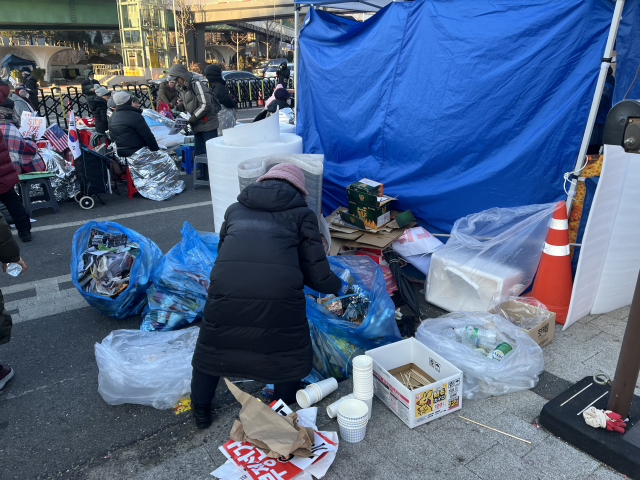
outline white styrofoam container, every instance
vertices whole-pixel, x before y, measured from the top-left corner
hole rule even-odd
[[[434,305],[449,311],[486,311],[494,294],[499,293],[503,296],[507,295],[512,286],[521,284],[524,275],[522,271],[506,265],[494,262],[478,256],[474,256],[468,259],[464,258],[464,250],[460,248],[460,259],[452,259],[453,253],[443,248],[433,252],[427,280],[426,300]]]
[[[462,405],[462,371],[421,343],[414,338],[404,340],[367,351],[367,355],[373,359],[374,386],[374,394],[397,415],[408,427],[413,428],[460,409]],[[388,372],[389,371],[412,363],[417,366],[434,379],[434,383],[418,389],[410,390]]]

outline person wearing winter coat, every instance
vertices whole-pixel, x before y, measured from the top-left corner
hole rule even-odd
[[[0,133],[0,201],[4,204],[12,218],[17,229],[19,238],[24,242],[28,242],[32,240],[30,219],[25,210],[21,199],[16,192],[14,187],[19,181],[18,173],[12,162],[8,146],[2,133]],[[0,103],[4,102],[9,91],[8,87],[0,81]]]
[[[160,84],[157,97],[158,102],[162,102],[168,105],[171,110],[178,110],[183,111],[183,107],[179,103],[179,92],[176,87],[176,81],[171,81],[167,78],[168,79],[161,83]]]
[[[22,113],[26,111],[30,113],[34,113],[34,110],[29,99],[28,92],[24,89],[16,88],[14,93],[10,94],[10,98],[14,103],[14,109],[18,118],[22,118]]]
[[[220,231],[218,255],[210,274],[210,284],[200,331],[192,361],[193,368],[191,398],[197,428],[207,428],[211,423],[211,403],[220,377],[232,376],[274,384],[276,398],[293,404],[301,380],[311,372],[313,354],[309,327],[306,315],[305,285],[316,291],[327,294],[339,294],[344,283],[331,270],[323,248],[316,215],[307,207],[304,173],[295,164],[279,164],[241,192],[236,203],[228,208]]]
[[[285,108],[291,108],[287,101],[292,95],[284,88],[276,89],[274,93],[276,99],[268,105],[266,109],[269,113],[276,113],[277,109],[281,110]]]
[[[184,107],[186,112],[190,114],[189,123],[194,133],[194,154],[199,155],[206,154],[206,141],[213,138],[217,137],[218,120],[217,116],[220,106],[217,98],[214,99],[210,90],[207,86],[198,81],[193,79],[191,74],[186,67],[180,64],[176,64],[171,67],[169,71],[169,76],[177,81],[180,99]]]
[[[22,267],[22,273],[27,267],[25,263],[20,256],[20,250],[17,243],[13,237],[11,230],[3,216],[0,212],[0,260],[4,272],[6,272],[9,263],[16,263]],[[2,292],[0,290],[0,345],[4,344],[9,342],[12,326],[12,319],[10,314],[5,308]],[[0,390],[4,387],[9,380],[13,377],[14,373],[13,369],[8,364],[0,365]],[[4,142],[0,135],[0,158],[2,154],[2,145]]]
[[[283,85],[287,89],[290,76],[290,70],[287,65],[287,61],[283,61],[280,65],[279,69],[276,72],[277,83]]]
[[[98,86],[95,90],[95,96],[88,98],[87,102],[95,121],[95,131],[101,134],[105,134],[109,127],[108,124],[108,118],[107,113],[108,109],[107,102],[111,97],[108,89],[102,86]]]
[[[218,113],[218,136],[222,135],[222,130],[235,127],[236,119],[234,109],[237,109],[237,104],[227,89],[225,80],[222,77],[222,69],[217,65],[207,65],[205,71],[205,75],[209,83],[209,87],[214,95],[216,96],[221,105],[221,109]]]
[[[132,101],[131,97],[127,92],[119,91],[112,95],[116,108],[115,112],[111,116],[108,121],[109,131],[109,135],[112,141],[116,143],[117,149],[117,153],[119,157],[128,157],[132,155],[137,151],[146,146],[152,151],[158,151],[159,147],[155,138],[144,118],[140,109],[136,108],[131,105]]]
[[[84,80],[81,84],[81,88],[82,92],[88,101],[91,97],[96,97],[96,90],[100,85],[99,81],[94,79],[94,72],[90,71],[87,76],[88,78]]]
[[[23,81],[24,86],[27,90],[29,95],[29,99],[35,111],[38,112],[38,107],[39,103],[38,96],[38,90],[39,88],[38,81],[31,73],[31,69],[27,67],[23,67],[22,71]]]

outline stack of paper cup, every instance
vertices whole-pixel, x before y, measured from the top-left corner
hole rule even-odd
[[[349,395],[343,397],[328,406],[326,410],[329,417],[330,418],[336,418],[338,413],[338,408],[340,403],[346,400],[355,398],[353,394],[349,394]]]
[[[304,390],[299,390],[296,394],[296,398],[298,405],[302,408],[307,408],[318,402],[338,388],[338,384],[336,379],[334,377],[309,385]]]
[[[373,392],[373,361],[371,357],[364,355],[359,355],[361,356],[354,357],[352,362],[353,374],[353,378],[354,398],[366,403],[368,407],[368,419],[371,415]]]
[[[340,403],[338,407],[338,422],[340,429],[340,435],[346,442],[355,443],[362,441],[365,437],[368,420],[368,407],[366,403],[356,399],[349,399]]]

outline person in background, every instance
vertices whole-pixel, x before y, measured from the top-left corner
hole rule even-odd
[[[9,263],[17,263],[22,269],[21,273],[28,268],[20,256],[20,250],[18,245],[14,238],[10,229],[2,214],[0,212],[0,262],[2,262],[2,270],[6,273]],[[0,290],[0,345],[9,343],[12,325],[12,319],[10,313],[5,309],[4,298]],[[13,377],[14,372],[10,365],[0,365],[0,391],[4,387],[9,380]],[[0,159],[4,150],[2,137],[0,135]]]
[[[186,67],[180,64],[176,64],[171,67],[169,71],[169,76],[177,81],[180,100],[184,107],[186,112],[190,114],[188,121],[194,133],[194,155],[201,155],[206,154],[206,141],[213,138],[217,137],[218,120],[217,115],[220,108],[218,100],[213,98],[210,89],[205,85],[198,81],[193,79],[191,74]]]
[[[10,91],[8,86],[3,82],[0,85],[1,85],[5,93],[5,100],[0,103],[0,123],[5,123],[9,122],[13,124],[19,128],[21,124],[21,119],[18,115],[15,109],[15,104],[14,100],[10,98]]]
[[[38,112],[39,101],[38,98],[38,92],[39,88],[38,81],[32,74],[31,76],[31,70],[27,67],[23,67],[22,71],[23,81],[24,86],[27,90],[30,101],[34,110],[34,111]]]
[[[162,102],[168,105],[171,110],[178,110],[182,111],[183,109],[179,102],[179,93],[176,87],[176,82],[171,80],[169,76],[165,81],[161,82],[159,87],[157,99],[158,99],[158,102]]]
[[[96,88],[100,86],[99,81],[94,79],[94,72],[90,71],[88,74],[86,79],[81,83],[81,88],[82,92],[87,100],[92,97],[96,97]]]
[[[22,113],[26,111],[32,113],[34,112],[34,110],[29,99],[28,92],[23,88],[16,88],[14,93],[10,94],[10,98],[14,103],[14,109],[18,118],[22,118]]]
[[[290,70],[287,65],[287,61],[283,61],[280,65],[279,69],[276,72],[277,83],[283,85],[286,89],[288,86],[290,75]]]
[[[132,106],[136,108],[141,109],[141,99],[133,95],[131,95]]]
[[[274,94],[275,96],[275,100],[271,102],[267,108],[267,111],[272,114],[276,113],[278,108],[281,110],[285,108],[291,108],[287,101],[292,95],[284,88],[275,90]]]
[[[152,151],[158,151],[159,147],[155,138],[144,118],[140,109],[136,108],[132,105],[132,98],[127,92],[119,91],[111,95],[117,108],[108,121],[109,131],[109,135],[112,141],[116,143],[117,149],[117,153],[119,157],[127,157],[132,155],[137,151],[146,146]]]
[[[87,102],[95,120],[95,131],[101,134],[105,134],[108,129],[108,118],[107,114],[108,108],[107,103],[111,96],[109,90],[102,86],[98,86],[95,90],[95,96],[88,98]]]
[[[0,201],[4,204],[12,218],[18,232],[19,238],[24,242],[29,242],[32,240],[30,219],[25,210],[22,201],[13,187],[19,182],[18,174],[12,162],[8,146],[3,134],[0,131]],[[0,103],[4,102],[9,90],[8,87],[0,82]],[[2,259],[3,264],[8,260]],[[2,244],[4,243],[0,241],[0,248]],[[2,253],[2,249],[0,249],[0,256]],[[12,258],[16,257],[12,254]]]
[[[587,155],[598,155],[603,144],[604,129],[607,116],[612,107],[612,100],[616,82],[613,69],[609,67],[597,115],[591,137],[589,146],[587,151]]]
[[[338,294],[345,285],[330,269],[323,247],[316,216],[307,206],[304,172],[295,164],[278,164],[239,194],[238,201],[227,209],[220,233],[217,258],[211,271],[209,288],[202,322],[192,362],[193,368],[191,394],[192,407],[197,428],[207,428],[211,423],[211,404],[220,376],[234,376],[274,384],[274,397],[293,404],[301,380],[311,372],[313,355],[309,326],[307,321],[304,285],[324,294]]]
[[[275,100],[275,92],[279,89],[280,89],[284,88],[282,84],[277,84],[272,94],[265,102],[265,110],[267,106],[268,107],[269,104]]]
[[[113,98],[113,95],[112,95],[107,102],[107,106],[108,108],[107,113],[107,117],[110,118],[115,110],[116,109],[116,105]]]
[[[204,73],[209,83],[209,87],[218,100],[221,105],[221,109],[218,113],[218,135],[222,135],[222,130],[235,127],[235,115],[234,111],[237,107],[237,103],[232,97],[227,89],[225,80],[222,77],[222,69],[217,65],[213,64],[207,66]]]

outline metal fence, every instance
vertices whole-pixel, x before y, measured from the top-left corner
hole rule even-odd
[[[69,86],[67,87],[51,87],[50,92],[46,94],[43,90],[39,89],[39,101],[36,109],[39,115],[47,119],[47,126],[56,123],[66,130],[68,126],[68,115],[71,110],[77,118],[92,116],[85,96],[82,92],[80,87]],[[245,109],[257,107],[266,99],[272,95],[276,85],[276,79],[259,79],[229,80],[225,83],[229,91],[236,99],[238,103],[238,108]],[[115,91],[123,90],[141,99],[141,107],[154,109],[157,105],[157,98],[158,84],[144,84],[138,85],[115,86],[111,89]],[[292,88],[292,80],[290,79],[288,88]]]

